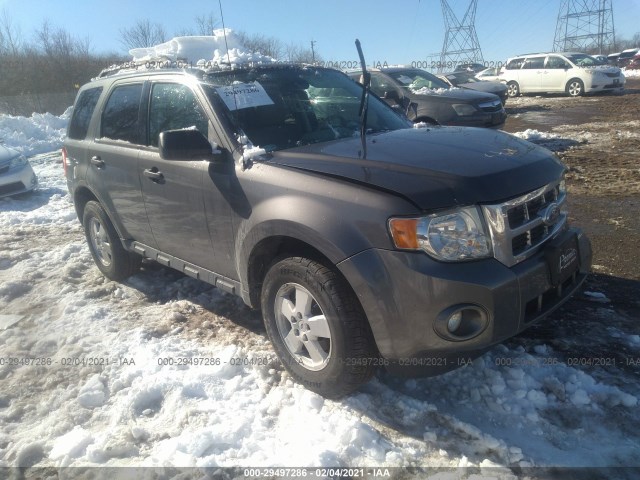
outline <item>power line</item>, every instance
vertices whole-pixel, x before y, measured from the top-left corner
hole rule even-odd
[[[475,18],[477,6],[477,0],[472,0],[461,22],[454,13],[447,0],[441,0],[443,14],[446,30],[438,71],[441,72],[446,65],[456,65],[460,63],[471,62],[480,63],[484,62],[482,53],[475,28]]]
[[[615,36],[612,4],[612,0],[563,0],[558,15],[553,51],[591,51],[596,50],[601,54],[607,52],[612,46],[615,50]]]

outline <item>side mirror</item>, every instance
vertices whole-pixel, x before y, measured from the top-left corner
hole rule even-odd
[[[161,132],[159,136],[159,148],[161,158],[168,160],[193,160],[210,158],[214,152],[212,146],[200,131],[193,129],[180,129],[178,130],[170,130]]]

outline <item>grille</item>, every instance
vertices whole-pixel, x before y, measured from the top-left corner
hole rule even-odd
[[[514,265],[536,253],[543,244],[558,233],[566,223],[567,215],[561,211],[566,199],[564,191],[560,187],[560,182],[556,182],[522,196],[500,204],[483,206],[483,210],[488,223],[496,259],[508,266]]]
[[[611,78],[615,78],[619,77],[620,73],[618,72],[616,73],[606,73],[607,76]]]

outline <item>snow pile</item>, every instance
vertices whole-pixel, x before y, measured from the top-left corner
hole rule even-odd
[[[233,65],[249,63],[272,63],[277,61],[271,57],[257,53],[249,52],[242,44],[238,36],[230,29],[226,29],[226,40],[224,29],[213,30],[213,36],[189,36],[175,37],[167,42],[151,47],[130,49],[129,53],[133,56],[133,62],[142,63],[153,61],[170,61],[175,62],[182,61],[195,65],[199,63],[210,63],[219,65],[231,63]]]
[[[591,135],[587,132],[583,133],[577,138],[566,138],[555,133],[543,132],[533,129],[526,129],[525,131],[512,133],[515,136],[519,138],[542,146],[552,151],[557,152],[563,151],[581,143],[586,143],[589,139]]]
[[[49,113],[33,113],[31,117],[13,116],[0,113],[0,141],[7,146],[15,149],[27,156],[47,152],[61,148],[73,107],[69,107],[61,116],[55,116]]]
[[[294,383],[276,359],[258,315],[242,305],[242,301],[211,286],[146,261],[141,272],[121,283],[106,280],[95,267],[66,189],[58,152],[29,158],[42,186],[33,194],[0,201],[0,311],[6,320],[0,333],[0,467],[125,466],[215,468],[221,466],[339,466],[470,467],[482,471],[502,467],[517,468],[535,465],[596,465],[621,466],[638,457],[638,374],[625,368],[603,369],[574,364],[548,346],[521,335],[518,346],[501,345],[464,367],[439,377],[411,380],[380,374],[355,394],[339,401],[326,400]],[[601,337],[592,331],[566,340],[591,345],[609,344],[614,333],[628,342],[629,348],[640,349],[640,338],[618,323],[621,329]],[[12,365],[7,359],[50,359],[51,363]],[[508,469],[492,478],[512,478]],[[607,325],[615,321],[613,312],[606,317]],[[601,298],[600,292],[591,292],[590,298]]]
[[[440,95],[447,94],[451,92],[459,89],[458,87],[446,88],[441,88],[433,89],[426,87],[422,87],[418,89],[411,89],[412,93],[418,95]]]
[[[640,69],[636,69],[630,70],[632,69],[623,68],[622,71],[625,77],[628,78],[640,78]]]

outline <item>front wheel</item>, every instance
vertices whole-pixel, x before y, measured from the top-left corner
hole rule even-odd
[[[89,248],[93,258],[100,271],[108,278],[112,280],[121,280],[130,276],[138,270],[141,264],[141,257],[124,249],[114,227],[103,208],[97,201],[89,201],[84,208],[83,223]]]
[[[570,97],[575,97],[583,95],[584,91],[584,85],[582,81],[578,79],[571,79],[567,84],[566,88],[566,92]]]
[[[275,263],[267,273],[262,289],[261,306],[266,329],[275,351],[285,367],[295,380],[307,388],[328,398],[337,398],[350,393],[369,380],[374,372],[377,358],[370,328],[357,300],[344,280],[334,271],[315,261],[299,257],[290,257]]]
[[[520,92],[518,83],[514,81],[512,81],[507,83],[507,93],[509,97],[516,97],[520,95]]]

